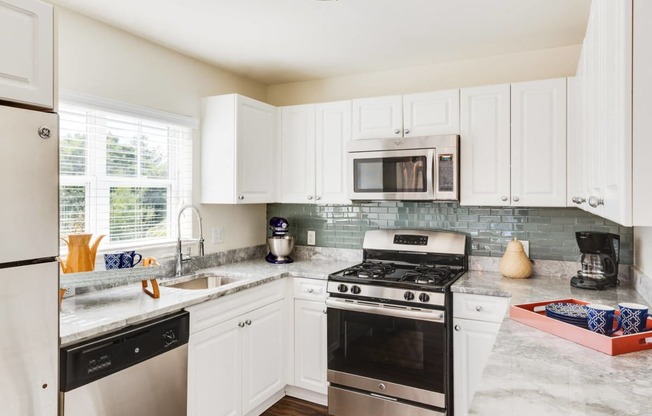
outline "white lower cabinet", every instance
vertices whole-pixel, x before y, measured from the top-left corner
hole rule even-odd
[[[497,335],[509,304],[509,298],[464,294],[454,294],[454,301],[453,338],[454,410],[455,416],[463,416],[467,414],[474,393],[480,382],[483,371],[493,347]]]
[[[322,394],[327,394],[328,384],[326,378],[327,369],[326,336],[326,328],[327,322],[324,302],[312,301],[297,299],[294,306],[295,322],[295,386]]]
[[[287,349],[286,306],[282,291],[277,292],[261,286],[263,290],[253,289],[205,304],[189,308],[191,316],[191,333],[189,342],[188,383],[188,415],[235,416],[260,414],[269,405],[282,396],[286,381],[286,353]],[[270,303],[277,294],[280,299]],[[226,320],[216,322],[222,315]],[[268,302],[260,307],[261,302]],[[278,288],[283,286],[271,284]]]

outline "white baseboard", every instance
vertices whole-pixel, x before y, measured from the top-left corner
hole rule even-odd
[[[328,405],[328,398],[326,394],[317,393],[312,391],[297,387],[288,385],[285,389],[286,395],[321,405],[326,406]]]
[[[271,407],[285,396],[285,389],[281,389],[250,412],[245,415],[248,416],[259,416],[264,412]]]

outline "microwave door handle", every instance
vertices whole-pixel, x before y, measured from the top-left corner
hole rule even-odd
[[[430,174],[430,178],[429,182],[427,186],[427,191],[434,201],[437,199],[437,180],[436,157],[436,149],[430,149],[428,152],[428,165],[427,169]]]

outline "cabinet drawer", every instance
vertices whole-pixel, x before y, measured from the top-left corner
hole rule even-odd
[[[323,301],[327,298],[327,290],[326,292],[327,282],[324,280],[320,280],[304,278],[294,278],[293,287],[294,298],[299,299]]]
[[[453,316],[456,318],[461,318],[492,322],[502,322],[508,308],[510,298],[504,297],[491,296],[468,294],[461,294],[455,293],[453,301]]]

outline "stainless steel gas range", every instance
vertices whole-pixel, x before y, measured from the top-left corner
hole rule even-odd
[[[364,414],[379,416],[415,416],[452,415],[452,296],[449,286],[467,270],[468,259],[465,235],[457,233],[415,230],[376,230],[365,233],[363,245],[363,263],[330,275],[328,283],[327,317],[328,325],[328,380],[330,384],[328,394],[329,414],[335,416],[356,416]]]

